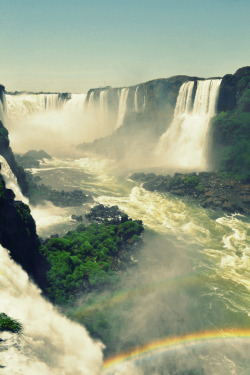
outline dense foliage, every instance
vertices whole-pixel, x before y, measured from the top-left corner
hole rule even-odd
[[[236,87],[236,105],[234,109],[230,111],[224,111],[218,114],[214,119],[212,127],[213,131],[213,140],[215,148],[214,158],[217,162],[216,165],[226,176],[239,178],[245,181],[250,181],[250,77],[249,70],[246,70],[244,76],[239,79],[235,85]]]
[[[14,333],[18,333],[21,332],[22,328],[22,324],[17,321],[12,319],[4,313],[0,313],[0,332],[7,331]]]
[[[118,224],[113,224],[106,222],[99,224],[94,223],[86,227],[82,224],[78,226],[76,230],[68,232],[63,238],[50,238],[41,248],[41,252],[46,257],[49,264],[49,269],[47,272],[47,279],[49,283],[47,290],[49,297],[57,303],[62,304],[71,302],[84,291],[97,287],[102,284],[113,283],[117,280],[117,270],[121,269],[122,265],[121,259],[133,245],[137,244],[140,240],[140,236],[143,230],[142,222],[129,220],[125,215]]]

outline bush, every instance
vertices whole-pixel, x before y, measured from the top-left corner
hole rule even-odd
[[[17,321],[13,319],[12,319],[4,313],[0,313],[0,332],[7,331],[14,333],[20,333],[22,329],[22,324]]]
[[[187,187],[193,187],[197,185],[198,185],[199,181],[199,177],[197,176],[186,176],[184,180],[184,184],[185,183]]]
[[[57,303],[62,304],[68,303],[73,301],[75,297],[82,293],[85,289],[96,287],[103,284],[113,283],[118,279],[115,270],[119,269],[118,255],[121,250],[125,250],[133,243],[139,243],[141,234],[144,229],[141,221],[136,221],[130,220],[124,215],[119,224],[113,224],[106,222],[99,224],[94,223],[86,227],[81,223],[75,231],[70,231],[62,238],[51,238],[46,241],[40,249],[41,253],[45,256],[49,264],[49,269],[47,272],[47,279],[49,283],[49,287],[47,291],[50,298]]]

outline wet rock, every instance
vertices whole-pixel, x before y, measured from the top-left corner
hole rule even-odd
[[[221,208],[229,212],[239,212],[250,213],[250,184],[241,184],[241,182],[237,180],[223,178],[216,172],[202,172],[197,175],[196,173],[189,173],[187,174],[177,173],[173,176],[166,176],[151,174],[137,173],[135,180],[143,183],[144,188],[151,191],[168,192],[174,195],[181,196],[187,196],[198,200],[202,207]],[[129,178],[134,179],[134,174]]]
[[[117,224],[123,221],[123,217],[127,219],[127,216],[124,212],[120,210],[118,206],[105,206],[102,204],[100,204],[93,207],[88,214],[85,215],[88,220],[96,222],[101,222],[108,221],[112,223]]]
[[[78,215],[71,215],[71,219],[74,221],[80,222],[84,220],[83,219],[82,215],[76,216]]]

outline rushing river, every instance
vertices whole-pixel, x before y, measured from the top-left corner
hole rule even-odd
[[[111,348],[107,348],[108,355],[116,355],[138,345],[142,345],[141,354],[135,361],[123,362],[127,354],[121,355],[117,371],[111,366],[104,370],[110,374],[178,374],[178,370],[202,368],[205,374],[231,374],[250,375],[250,342],[249,338],[250,316],[250,233],[249,218],[241,215],[228,215],[223,212],[200,208],[196,202],[165,194],[147,191],[119,173],[116,164],[112,161],[89,158],[66,160],[55,159],[41,164],[41,168],[31,171],[42,178],[42,182],[57,189],[72,190],[80,188],[85,192],[93,195],[96,202],[118,206],[134,219],[142,219],[145,225],[144,246],[134,257],[135,267],[127,271],[115,294],[108,291],[104,293],[105,303],[96,308],[119,310],[119,323],[114,318],[114,324],[120,324],[119,336],[114,336]],[[56,208],[49,205],[31,209],[36,220],[39,234],[43,236],[53,233],[63,233],[76,224],[70,221],[70,215],[84,213],[88,207],[68,208]],[[165,340],[165,344],[158,345],[158,351],[145,349],[145,344],[154,343],[157,339]],[[178,336],[177,345],[167,345],[167,337]],[[241,332],[242,338],[235,339],[229,338],[232,330]],[[185,342],[184,335],[194,334],[192,345]],[[84,301],[79,304],[79,309],[84,311]],[[228,336],[228,340],[224,341],[223,336]]]

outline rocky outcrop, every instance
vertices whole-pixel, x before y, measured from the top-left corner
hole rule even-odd
[[[177,173],[173,176],[156,175],[153,173],[143,174],[145,173],[136,173],[131,176],[130,179],[143,183],[143,187],[147,190],[151,191],[166,192],[179,196],[187,196],[198,200],[202,207],[220,208],[229,212],[233,212],[250,213],[250,184],[243,184],[239,181],[232,179],[228,179],[221,177],[217,172],[205,172],[197,174],[195,173],[185,174]]]
[[[124,212],[120,210],[118,206],[104,206],[103,204],[99,204],[91,208],[90,212],[85,215],[85,216],[89,221],[98,223],[107,222],[115,224],[117,224],[121,222],[128,217]]]
[[[249,157],[250,147],[250,67],[245,67],[240,69],[233,75],[227,75],[223,77],[219,93],[218,108],[219,113],[214,118],[211,125],[211,131],[210,135],[211,139],[210,164],[214,169],[218,169],[230,176],[239,178],[243,181],[250,183],[250,161]]]
[[[0,155],[1,155],[5,158],[16,177],[23,194],[26,194],[28,190],[28,186],[23,168],[18,166],[16,162],[15,158],[9,143],[8,132],[3,123],[4,117],[0,118]],[[0,96],[1,106],[4,113],[5,107],[5,90],[4,86],[0,85]],[[1,115],[1,110],[0,113]]]
[[[223,77],[220,87],[217,107],[217,111],[220,112],[225,111],[223,112],[234,110],[240,102],[241,96],[244,90],[246,85],[250,80],[250,66],[249,66],[238,69],[235,74],[228,74]],[[244,108],[241,110],[246,111],[244,110],[250,111],[250,103],[248,108]]]
[[[17,159],[18,164],[24,168],[39,168],[40,164],[40,162],[44,160],[45,159],[52,159],[52,157],[44,151],[42,150],[39,151],[35,150],[31,150],[22,155],[15,155],[16,161]]]
[[[45,265],[44,260],[39,251],[40,241],[37,235],[35,221],[31,215],[29,207],[20,201],[16,201],[14,193],[10,189],[6,189],[3,177],[0,174],[0,242],[2,246],[9,250],[12,258],[24,268],[38,283],[41,287],[43,285],[43,281],[39,277],[40,272]]]

